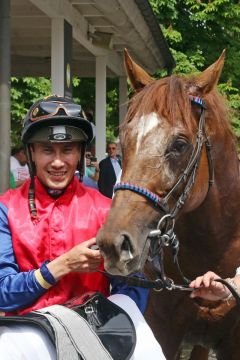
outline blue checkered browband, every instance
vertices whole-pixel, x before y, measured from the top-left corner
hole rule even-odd
[[[206,105],[205,101],[201,98],[196,96],[189,95],[189,98],[191,101],[192,102],[198,105],[199,105],[205,109],[206,109]]]

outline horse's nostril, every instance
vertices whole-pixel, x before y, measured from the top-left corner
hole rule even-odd
[[[133,247],[132,247],[130,239],[128,235],[124,234],[122,234],[121,237],[122,237],[121,252],[124,258],[127,259],[132,259],[133,257]]]

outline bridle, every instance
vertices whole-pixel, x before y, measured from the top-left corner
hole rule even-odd
[[[126,276],[117,275],[116,277],[131,286],[137,286],[152,289],[156,291],[160,291],[164,289],[173,290],[194,291],[194,288],[189,287],[190,280],[185,277],[182,272],[178,262],[179,242],[174,231],[175,223],[176,218],[183,206],[195,182],[197,170],[200,162],[203,145],[205,145],[208,163],[209,179],[209,183],[208,192],[214,183],[214,170],[211,149],[211,144],[207,136],[205,129],[205,116],[206,104],[201,98],[193,96],[189,96],[191,102],[200,106],[201,110],[198,129],[195,144],[186,168],[180,176],[175,184],[169,192],[162,198],[148,189],[144,187],[131,183],[121,182],[116,184],[114,188],[115,192],[121,190],[128,190],[136,193],[144,197],[148,200],[160,211],[164,213],[159,220],[156,229],[149,232],[147,237],[138,263],[141,264],[141,259],[148,240],[150,240],[150,247],[148,259],[152,266],[157,278],[151,280],[141,277],[137,274]],[[172,247],[173,261],[176,265],[184,283],[183,285],[175,284],[173,280],[165,275],[163,260],[164,253],[163,251],[164,247]],[[220,282],[230,290],[238,305],[240,305],[240,297],[235,289],[224,279],[220,278],[214,281]],[[183,189],[174,206],[170,209],[168,202],[171,196],[181,184],[185,184]],[[104,271],[99,271],[108,276],[113,276]]]
[[[128,190],[136,193],[144,197],[152,203],[160,211],[165,213],[159,220],[156,229],[149,232],[142,253],[142,255],[147,242],[150,240],[150,247],[148,260],[151,261],[158,276],[157,280],[152,281],[141,279],[137,279],[138,286],[153,288],[156,290],[161,290],[165,288],[169,290],[176,289],[185,290],[189,290],[188,285],[190,281],[184,276],[180,268],[178,260],[179,242],[174,231],[175,223],[176,218],[183,206],[195,182],[198,167],[200,162],[203,146],[205,145],[208,160],[209,182],[209,189],[214,183],[214,171],[211,150],[211,145],[205,130],[205,117],[206,105],[203,99],[195,96],[189,96],[191,102],[199,106],[201,110],[197,134],[194,147],[187,165],[175,184],[169,192],[163,198],[152,192],[147,188],[131,183],[121,182],[116,184],[114,188],[114,192],[121,190]],[[173,260],[176,265],[185,284],[179,285],[174,284],[173,280],[165,276],[163,262],[163,247],[169,246],[172,248]],[[171,196],[183,183],[185,185],[174,206],[170,210],[169,201]],[[127,277],[131,281],[135,277]],[[126,277],[120,276],[122,279]]]
[[[114,192],[121,190],[129,190],[135,192],[151,201],[155,206],[166,213],[168,213],[172,219],[175,219],[179,211],[184,204],[195,181],[197,169],[200,161],[203,144],[205,144],[207,153],[209,173],[209,187],[213,186],[214,180],[214,171],[212,158],[211,153],[211,145],[205,131],[205,114],[206,106],[204,100],[198,97],[193,96],[189,96],[192,103],[194,103],[200,106],[201,112],[196,140],[195,145],[187,165],[185,169],[178,179],[174,186],[172,188],[166,195],[163,199],[146,188],[135,184],[123,182],[117,183],[114,188]],[[182,183],[185,183],[185,186],[182,192],[173,208],[169,210],[168,202],[171,196]]]

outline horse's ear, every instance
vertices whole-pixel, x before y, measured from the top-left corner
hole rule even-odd
[[[126,70],[130,81],[132,86],[135,91],[139,91],[140,90],[145,86],[152,82],[153,80],[148,73],[144,70],[137,64],[133,61],[128,52],[126,48],[124,50],[124,57]]]
[[[194,79],[192,86],[196,88],[194,89],[190,89],[190,92],[194,92],[199,93],[202,95],[209,93],[217,84],[221,74],[224,63],[225,55],[225,51],[224,49],[219,59],[206,69],[199,75],[197,75]]]

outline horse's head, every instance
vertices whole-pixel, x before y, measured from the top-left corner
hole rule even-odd
[[[150,241],[147,240],[150,232],[155,229],[158,222],[161,217],[177,205],[181,206],[178,198],[189,188],[182,212],[188,212],[194,210],[204,199],[208,191],[210,174],[208,157],[205,145],[206,140],[205,131],[209,134],[209,121],[218,121],[212,118],[217,117],[214,103],[215,92],[214,88],[218,81],[224,62],[224,54],[212,65],[199,75],[191,78],[183,78],[174,76],[168,77],[155,81],[131,59],[127,52],[125,52],[125,63],[131,83],[136,93],[131,100],[127,116],[121,127],[120,137],[123,155],[121,185],[114,197],[111,209],[105,224],[97,236],[97,241],[104,257],[106,270],[113,274],[127,274],[139,270],[144,264],[148,254]],[[206,119],[206,129],[201,127],[199,123],[204,111],[204,105],[192,101],[193,96],[204,98],[207,106]],[[188,170],[194,157],[197,158],[194,173]],[[223,106],[217,111],[225,111]],[[199,137],[203,143],[199,145]],[[141,186],[136,190],[135,185]]]

